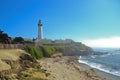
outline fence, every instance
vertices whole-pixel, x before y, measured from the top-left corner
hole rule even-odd
[[[22,49],[27,46],[34,46],[38,47],[43,46],[61,46],[63,44],[40,44],[34,43],[36,44],[0,44],[0,49]]]
[[[22,44],[0,44],[0,49],[23,49],[25,46]]]

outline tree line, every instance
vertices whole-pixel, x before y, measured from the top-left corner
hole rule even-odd
[[[24,39],[22,37],[18,37],[12,38],[6,33],[3,32],[5,31],[0,30],[0,44],[23,44],[24,43]]]

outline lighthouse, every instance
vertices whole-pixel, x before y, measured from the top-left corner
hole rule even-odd
[[[40,19],[38,22],[38,40],[42,40],[42,23]]]

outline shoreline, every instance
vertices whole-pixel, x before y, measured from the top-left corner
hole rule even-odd
[[[120,76],[114,75],[100,70],[92,67],[88,65],[83,63],[79,63],[77,60],[76,63],[77,61],[79,65],[80,64],[84,67],[89,69],[93,69],[98,76],[99,74],[99,76],[107,79],[108,80],[120,80]],[[79,61],[79,58],[78,59]]]
[[[52,77],[47,80],[106,80],[106,79],[102,77],[97,74],[96,73],[93,69],[84,67],[83,65],[77,62],[78,58],[78,55],[77,57],[75,56],[62,56],[64,57],[51,58],[47,58],[40,60],[37,61],[43,66],[40,68],[44,69],[51,74]]]
[[[120,80],[120,76],[118,76],[108,73],[101,71],[97,69],[94,69],[97,74],[102,77],[106,78],[108,80]]]

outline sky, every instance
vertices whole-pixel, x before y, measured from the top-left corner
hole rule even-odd
[[[42,20],[43,26],[43,36],[44,38],[53,39],[68,39],[68,38],[72,39],[76,41],[82,42],[88,45],[88,46],[97,47],[109,47],[111,46],[116,47],[120,47],[120,43],[119,46],[116,41],[118,41],[119,44],[120,42],[119,40],[120,36],[120,0],[0,0],[0,29],[9,34],[9,36],[14,37],[12,38],[20,36],[26,38],[37,38],[38,32],[38,19]],[[116,43],[112,42],[115,41]],[[100,43],[101,44],[96,44],[98,43]]]

